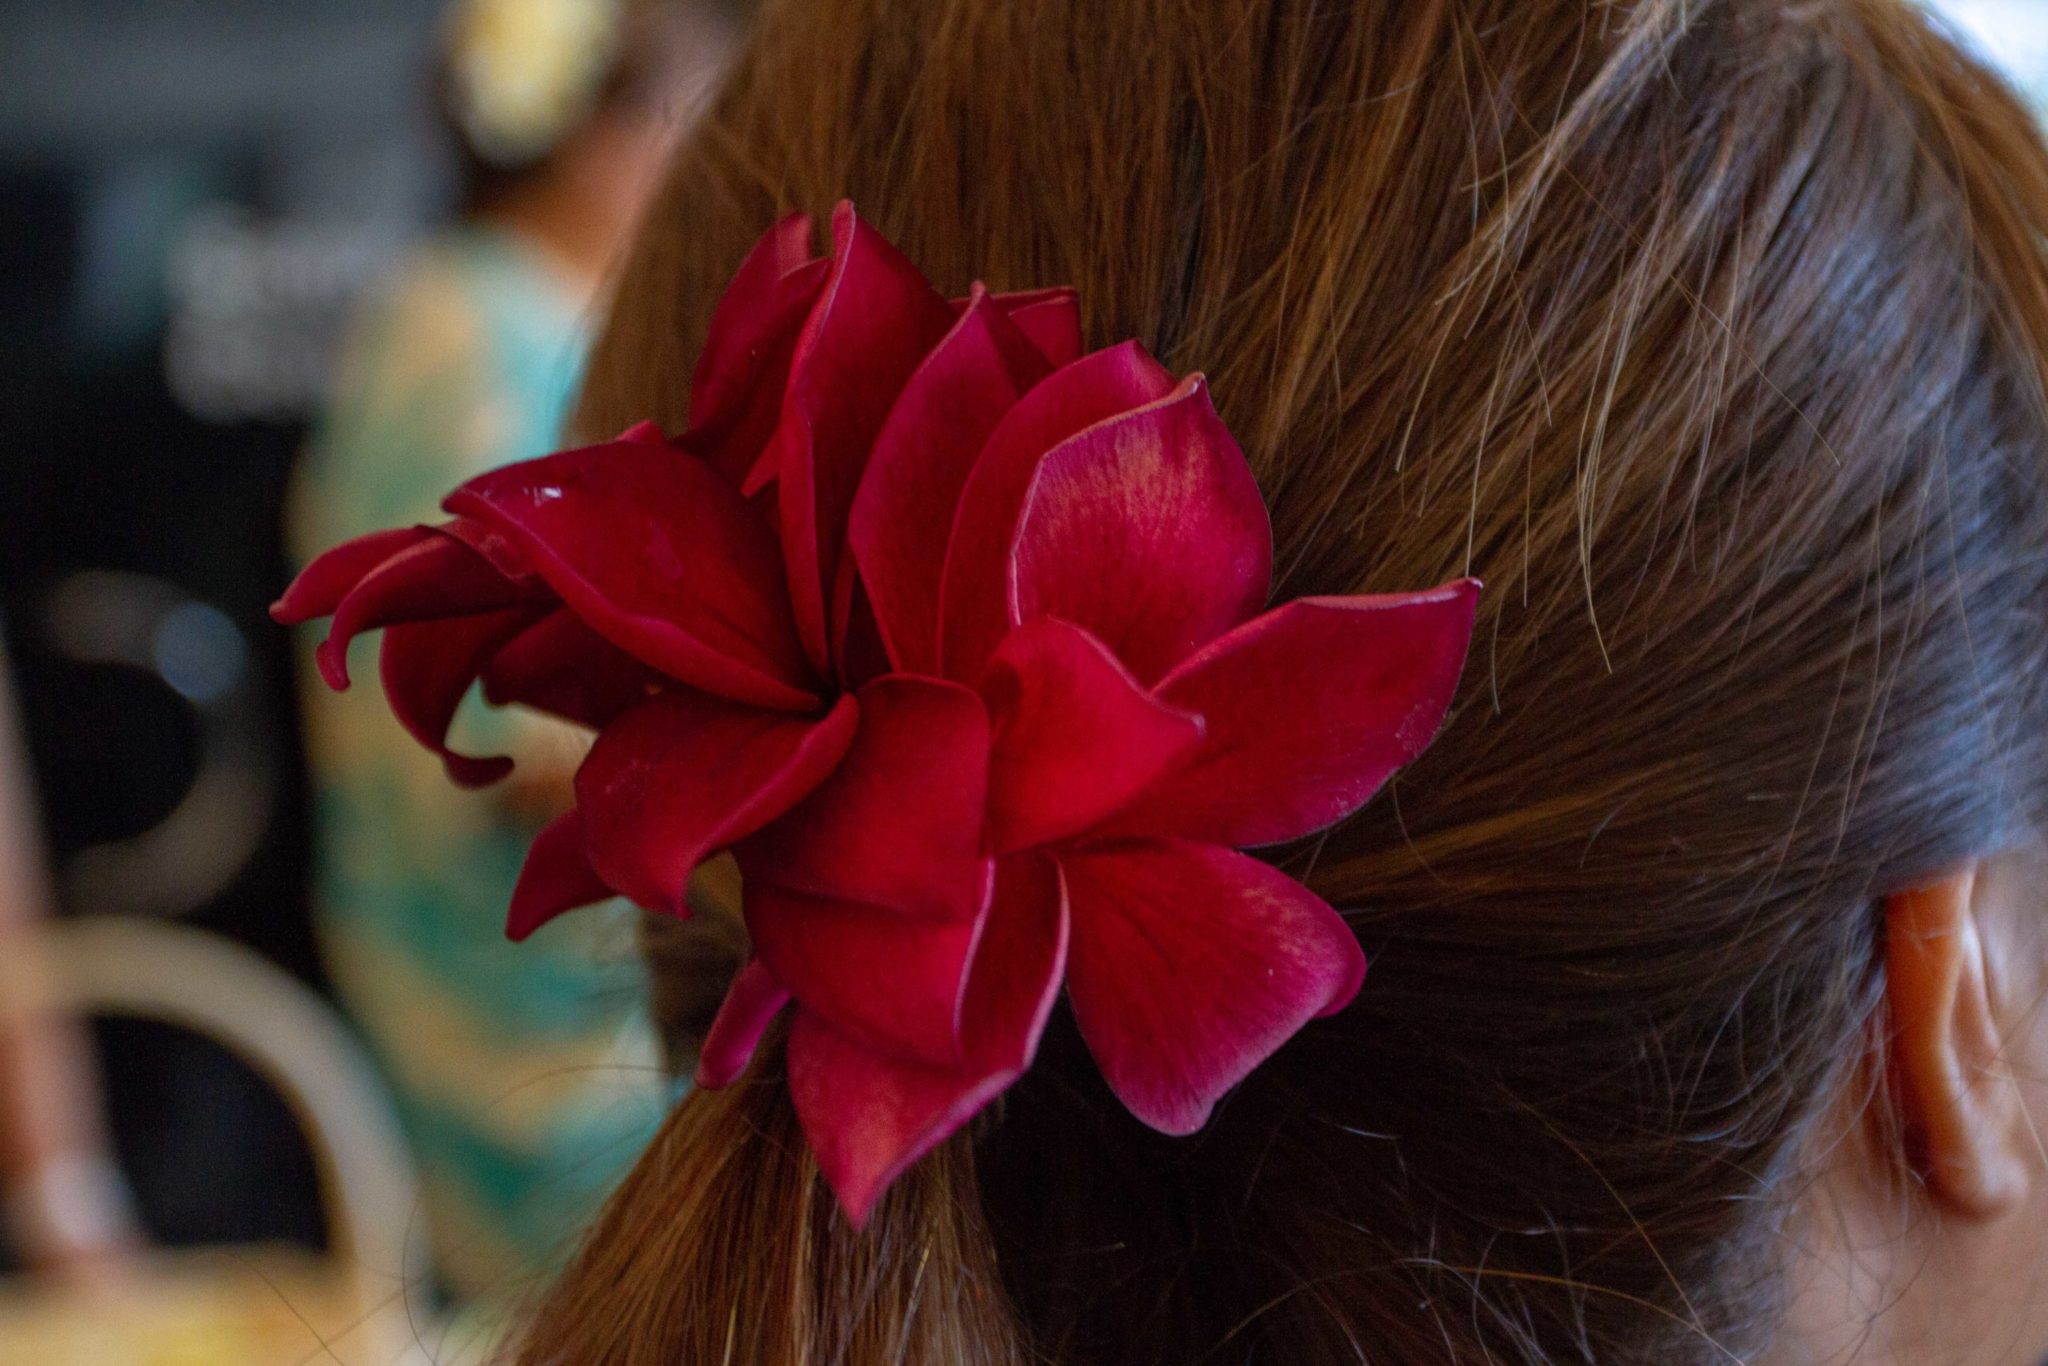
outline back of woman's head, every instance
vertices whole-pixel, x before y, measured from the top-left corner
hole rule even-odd
[[[2048,354],[2048,163],[2013,98],[1895,0],[1384,0],[1343,5],[1292,0],[794,0],[770,7],[712,116],[681,152],[625,273],[585,406],[593,428],[685,419],[687,376],[720,283],[777,211],[848,196],[943,288],[1076,284],[1094,342],[1136,335],[1177,370],[1204,369],[1271,506],[1282,594],[1396,590],[1472,572],[1488,584],[1458,707],[1436,746],[1360,816],[1282,859],[1349,915],[1374,964],[1358,1002],[1284,1047],[1191,1139],[1161,1139],[1122,1113],[1061,1020],[1000,1110],[916,1167],[857,1234],[842,1222],[803,1150],[771,1057],[742,1085],[684,1102],[535,1320],[528,1362],[1731,1361],[1770,1336],[1799,1192],[1825,1118],[1866,1093],[1883,989],[1882,898],[1923,874],[2019,840],[2048,799],[2048,504],[2041,355]]]

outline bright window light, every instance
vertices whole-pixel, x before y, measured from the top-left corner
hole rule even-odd
[[[1928,8],[1944,17],[1952,29],[1995,65],[2001,68],[2044,112],[2048,112],[2048,0],[1922,0]]]

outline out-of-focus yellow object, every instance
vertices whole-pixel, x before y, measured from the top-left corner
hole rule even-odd
[[[54,976],[40,1004],[84,1013],[145,1017],[187,1028],[227,1048],[275,1087],[302,1124],[320,1172],[329,1229],[329,1253],[265,1246],[148,1253],[91,1291],[26,1282],[0,1283],[0,1366],[396,1366],[430,1359],[431,1316],[424,1315],[418,1248],[408,1248],[407,1228],[417,1201],[411,1165],[381,1090],[360,1051],[327,1007],[297,983],[241,947],[199,931],[154,921],[90,916],[52,928],[43,955]]]
[[[538,160],[591,108],[617,54],[621,27],[620,0],[459,0],[449,22],[447,50],[458,115],[474,150],[488,162],[511,170]]]
[[[287,1366],[342,1363],[385,1366],[404,1359],[410,1337],[396,1343],[377,1314],[363,1321],[360,1301],[324,1258],[291,1247],[154,1254],[135,1270],[132,1283],[91,1293],[47,1289],[25,1283],[0,1287],[0,1363],[11,1366]]]

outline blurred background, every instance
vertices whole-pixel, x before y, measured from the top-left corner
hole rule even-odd
[[[480,1301],[514,1302],[661,1112],[651,1050],[634,1038],[631,934],[562,939],[514,961],[497,931],[518,851],[574,753],[495,806],[442,797],[437,765],[355,742],[365,687],[333,704],[306,687],[308,641],[265,616],[299,558],[348,535],[431,516],[437,496],[480,467],[547,449],[573,392],[604,272],[645,182],[736,41],[744,6],[683,0],[0,0],[0,923],[0,1362],[393,1360],[409,1346],[457,1356],[446,1317]],[[423,1003],[448,978],[480,985]],[[609,1087],[561,1080],[611,1071]]]
[[[0,1363],[456,1360],[489,1339],[490,1323],[462,1327],[465,1305],[506,1304],[547,1265],[570,1217],[532,1194],[570,1185],[590,1201],[666,1101],[633,1034],[630,973],[578,975],[573,962],[630,963],[630,939],[560,941],[519,967],[461,936],[494,933],[523,829],[557,771],[498,807],[408,807],[439,773],[363,762],[352,720],[306,688],[306,641],[265,617],[298,556],[345,535],[411,519],[472,468],[544,450],[571,394],[604,268],[661,144],[679,133],[742,29],[743,6],[686,0],[0,0],[0,881]],[[2041,101],[2048,101],[2048,0],[1947,0],[1934,6]],[[609,1070],[629,1079],[600,1097],[526,1081]],[[452,862],[406,846],[406,826],[423,823]],[[439,998],[450,976],[474,978],[497,996]],[[485,1036],[533,1044],[485,1058]],[[407,937],[445,911],[430,944]]]

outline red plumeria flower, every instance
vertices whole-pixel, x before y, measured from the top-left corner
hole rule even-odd
[[[1359,989],[1366,963],[1341,917],[1288,875],[1237,850],[1296,840],[1349,815],[1432,740],[1452,699],[1472,631],[1476,582],[1398,596],[1305,598],[1267,609],[1272,566],[1269,521],[1254,479],[1197,376],[1177,381],[1133,342],[1084,355],[1071,291],[945,299],[889,243],[840,205],[829,259],[809,258],[810,221],[787,218],[750,255],[719,305],[692,385],[693,428],[672,443],[651,427],[472,479],[447,500],[448,524],[362,537],[314,561],[277,606],[281,621],[334,615],[320,664],[338,687],[349,637],[383,626],[383,680],[397,716],[466,783],[500,777],[509,761],[449,754],[447,722],[473,680],[492,702],[528,704],[597,728],[571,811],[537,837],[510,909],[515,939],[563,911],[617,894],[680,915],[691,871],[721,850],[738,856],[753,952],[708,1038],[698,1079],[717,1087],[740,1075],[770,1019],[791,1006],[787,1084],[824,1175],[857,1223],[895,1176],[999,1094],[1029,1065],[1061,986],[1111,1088],[1140,1120],[1171,1134],[1199,1129],[1218,1098],[1312,1018],[1344,1007]]]

